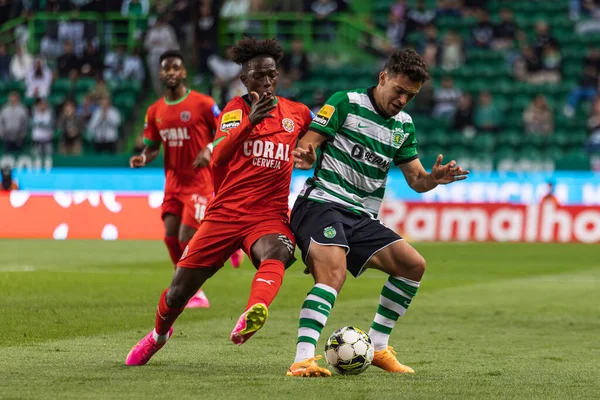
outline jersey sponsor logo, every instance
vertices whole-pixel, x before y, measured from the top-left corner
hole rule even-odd
[[[180,118],[182,122],[189,122],[191,119],[191,112],[187,111],[182,111],[180,115]]]
[[[396,148],[400,148],[404,141],[407,135],[405,131],[400,127],[392,130],[392,146]]]
[[[314,122],[323,126],[326,126],[331,118],[336,108],[330,105],[326,104],[320,110],[317,114],[317,115],[313,120]]]
[[[368,125],[364,125],[359,122],[358,124],[358,128],[366,128],[370,126]]]
[[[171,147],[183,147],[185,140],[189,140],[190,138],[187,128],[183,127],[184,128],[175,128],[163,129],[159,131],[161,137],[166,146]]]
[[[240,125],[242,117],[242,112],[241,108],[236,110],[230,111],[224,114],[221,121],[221,125],[220,129],[223,131],[227,131],[230,129],[235,128]]]
[[[329,227],[324,228],[323,233],[324,236],[329,239],[333,239],[336,235],[337,234],[336,229],[331,226],[327,226]]]
[[[293,132],[294,128],[294,121],[288,118],[284,118],[282,121],[282,125],[284,129],[288,132]]]
[[[290,161],[290,144],[274,143],[269,141],[253,140],[244,142],[243,149],[245,157],[253,157],[253,165],[257,166],[277,169],[281,169],[281,163]]]
[[[221,111],[218,105],[216,104],[214,104],[211,109],[212,112],[215,117],[218,117],[220,115]]]
[[[351,156],[358,160],[364,161],[375,166],[384,171],[389,170],[390,162],[382,158],[382,157],[361,145],[356,144],[352,149]]]

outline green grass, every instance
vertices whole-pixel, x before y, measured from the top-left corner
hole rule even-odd
[[[246,302],[254,269],[247,264],[237,271],[225,266],[205,287],[213,307],[207,310],[187,310],[176,323],[174,339],[144,367],[124,367],[124,360],[130,348],[152,328],[155,308],[160,292],[169,283],[171,272],[162,242],[39,241],[0,241],[0,398],[163,398],[324,399],[415,399],[482,398],[597,399],[600,392],[600,249],[594,245],[506,244],[415,244],[429,262],[422,286],[406,317],[399,322],[390,339],[402,361],[416,369],[416,376],[400,376],[385,373],[373,367],[360,376],[325,379],[297,379],[283,376],[294,356],[299,307],[312,282],[298,263],[289,270],[280,293],[270,310],[270,318],[265,328],[242,347],[233,346],[227,338]],[[373,317],[385,277],[377,271],[369,271],[359,279],[349,278],[331,315],[318,348],[321,353],[327,335],[340,326],[355,325],[367,330]]]

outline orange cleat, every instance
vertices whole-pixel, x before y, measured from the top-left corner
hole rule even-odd
[[[320,367],[316,362],[316,360],[320,360],[323,356],[319,355],[318,356],[294,363],[288,370],[286,374],[287,376],[310,377],[330,377],[331,373],[328,369]]]
[[[372,361],[372,365],[382,369],[388,372],[397,373],[401,373],[414,374],[415,372],[412,368],[404,365],[400,363],[397,359],[395,355],[397,354],[391,346],[389,346],[385,349],[374,352],[374,357]]]

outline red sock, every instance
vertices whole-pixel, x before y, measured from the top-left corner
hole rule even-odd
[[[183,251],[181,248],[179,240],[176,236],[165,236],[164,241],[167,247],[172,262],[175,267],[181,257]]]
[[[247,305],[247,309],[254,304],[259,303],[263,303],[269,306],[277,294],[281,286],[285,270],[284,265],[281,261],[270,259],[262,262],[259,267],[253,280],[249,300]]]
[[[157,310],[156,317],[155,329],[158,335],[165,335],[167,334],[177,318],[183,311],[185,307],[179,308],[170,308],[167,304],[166,299],[167,289],[165,289],[162,294],[159,301]]]

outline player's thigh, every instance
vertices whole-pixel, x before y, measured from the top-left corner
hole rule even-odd
[[[162,217],[165,228],[165,232],[166,236],[171,236],[178,237],[180,229],[181,223],[181,217],[171,213],[163,213]]]
[[[347,270],[355,277],[360,276],[366,269],[373,256],[383,249],[390,246],[396,242],[402,241],[402,238],[396,233],[378,221],[374,220],[369,217],[360,215],[352,221],[352,226],[347,238],[349,247],[349,251],[347,257]]]
[[[163,221],[165,226],[166,236],[173,236],[178,237],[181,222],[181,218],[184,206],[177,195],[168,193],[166,193],[161,208],[161,212]]]
[[[187,246],[180,260],[177,265],[178,267],[195,269],[196,268],[210,268],[214,267],[218,268],[222,267],[225,262],[236,250],[242,246],[243,236],[239,236],[239,224],[233,223],[219,222],[205,219],[198,229]]]
[[[295,241],[294,236],[288,224],[280,218],[267,220],[254,224],[246,238],[243,247],[245,252],[250,255],[255,266],[258,267],[262,261],[269,259],[273,259],[281,261],[287,268],[295,261],[294,257]]]
[[[417,250],[404,240],[399,240],[377,251],[370,259],[367,264],[367,268],[372,268],[380,270],[392,276],[400,276],[420,282],[425,270],[426,264],[424,259]]]

